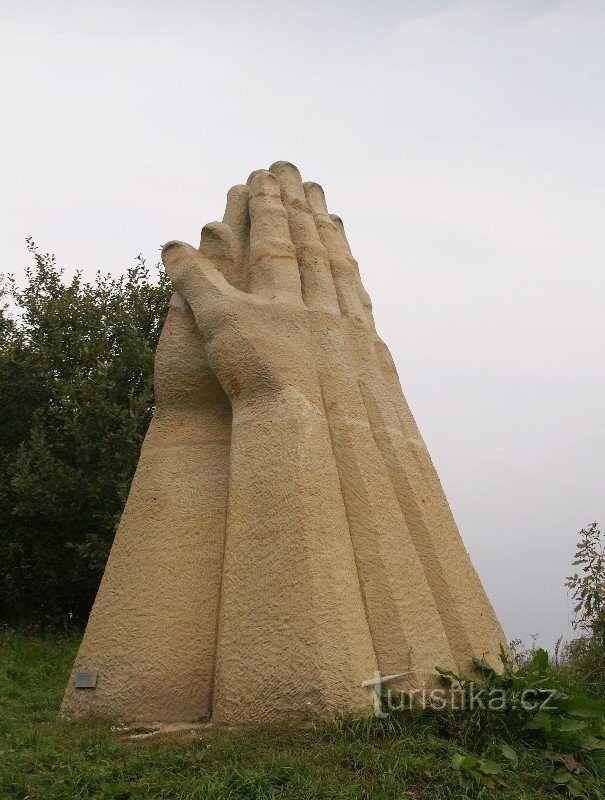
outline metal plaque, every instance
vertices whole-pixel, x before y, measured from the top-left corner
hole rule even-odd
[[[80,671],[76,673],[76,679],[75,686],[80,689],[87,688],[95,688],[97,684],[98,673],[94,671]]]

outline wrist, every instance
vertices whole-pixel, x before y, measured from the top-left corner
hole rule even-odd
[[[325,418],[325,414],[319,386],[306,387],[302,388],[294,385],[285,385],[277,389],[272,387],[260,392],[249,393],[243,392],[231,400],[234,426],[252,419],[300,419]]]

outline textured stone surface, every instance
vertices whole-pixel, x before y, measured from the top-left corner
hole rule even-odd
[[[171,722],[209,718],[218,723],[245,723],[284,717],[364,709],[371,700],[361,683],[379,669],[384,675],[412,670],[402,685],[410,689],[434,680],[435,665],[468,670],[473,654],[495,661],[504,636],[462,542],[432,462],[406,403],[389,350],[376,334],[371,305],[339,218],[329,214],[321,186],[303,182],[296,167],[279,161],[229,192],[224,222],[205,225],[199,250],[175,241],[165,246],[162,256],[175,291],[156,357],[157,409],[146,438],[132,487],[61,709],[69,716],[108,715],[128,721]],[[96,689],[75,689],[76,670],[98,671]]]

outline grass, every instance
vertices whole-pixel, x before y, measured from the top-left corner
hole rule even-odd
[[[57,711],[78,644],[77,636],[40,638],[0,629],[0,799],[6,800],[72,800],[83,798],[99,800],[141,798],[173,800],[227,800],[234,798],[328,800],[402,800],[407,797],[440,800],[487,797],[524,800],[565,797],[565,789],[552,784],[555,766],[546,760],[539,750],[515,744],[520,764],[501,773],[507,785],[491,789],[477,784],[463,789],[451,764],[452,755],[462,749],[450,738],[445,738],[427,715],[408,713],[398,725],[366,718],[325,722],[312,729],[302,729],[290,724],[229,731],[216,729],[188,731],[137,742],[122,740],[110,723],[86,724],[57,720]],[[586,798],[605,799],[605,756],[598,752],[588,754],[582,779]],[[486,745],[487,756],[497,751],[496,744]]]

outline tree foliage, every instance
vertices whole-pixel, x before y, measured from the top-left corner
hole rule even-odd
[[[584,686],[589,693],[605,702],[605,544],[598,524],[595,521],[579,532],[580,537],[573,565],[579,570],[567,578],[566,585],[571,591],[576,617],[573,623],[575,629],[581,631],[581,635],[567,645],[565,652],[566,659],[563,668],[571,680]]]
[[[98,273],[93,283],[86,282],[79,273],[67,281],[51,255],[41,253],[30,239],[27,247],[33,259],[22,288],[10,277],[3,277],[2,292],[5,304],[0,313],[0,615],[5,621],[55,625],[69,619],[84,622],[90,610],[137,462],[139,450],[153,411],[153,356],[171,293],[166,277],[149,269],[141,256],[126,274],[117,278]]]
[[[577,567],[581,567],[581,574],[576,573],[567,578],[566,585],[572,592],[572,598],[575,602],[574,611],[577,616],[573,623],[574,627],[589,633],[600,640],[605,647],[605,543],[602,539],[598,523],[594,522],[579,532],[580,540],[577,545],[577,550],[573,564]]]

